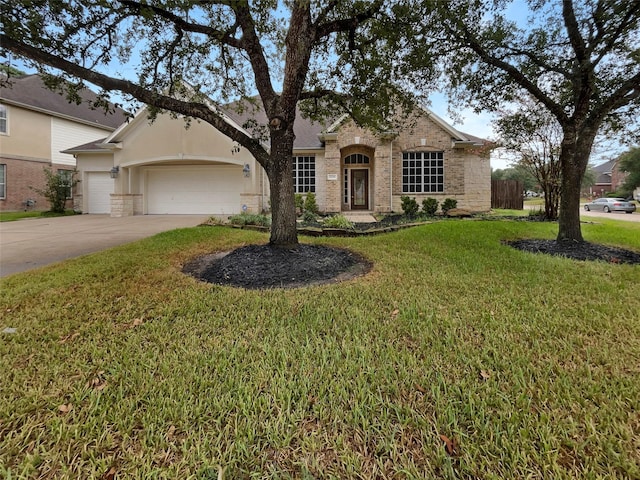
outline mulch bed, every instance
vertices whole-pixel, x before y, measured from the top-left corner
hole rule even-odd
[[[249,245],[232,251],[202,256],[184,266],[183,272],[210,283],[229,285],[251,289],[290,288],[342,281],[367,273],[372,267],[371,262],[356,254],[346,250],[316,245],[301,244],[293,248],[281,248],[268,245]]]
[[[623,264],[631,264],[635,265],[640,264],[640,253],[625,249],[586,242],[558,242],[554,240],[526,239],[504,243],[516,249],[533,253],[547,254],[554,256],[560,256],[580,261],[603,261],[608,263]]]

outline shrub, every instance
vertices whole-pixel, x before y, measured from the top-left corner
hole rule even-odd
[[[457,200],[449,198],[448,198],[443,201],[443,202],[441,206],[443,212],[445,215],[448,211],[452,209],[457,208]]]
[[[312,223],[316,221],[316,214],[309,210],[305,210],[304,214],[303,212],[302,218],[305,222]]]
[[[234,225],[254,225],[266,227],[269,227],[271,223],[270,217],[260,214],[242,213],[237,215],[231,216],[229,219],[230,223]]]
[[[319,213],[319,209],[317,204],[316,197],[314,193],[308,193],[304,201],[304,211],[316,215]]]
[[[405,215],[412,217],[417,215],[419,208],[418,204],[415,199],[408,196],[401,196],[401,207]]]
[[[294,198],[294,202],[296,210],[297,213],[301,215],[304,210],[304,199],[302,195],[300,194],[295,194]]]
[[[354,224],[350,221],[342,214],[338,214],[329,217],[324,220],[324,225],[330,228],[354,229]]]
[[[438,209],[439,203],[436,199],[430,197],[428,198],[423,200],[422,203],[422,209],[423,213],[429,216],[434,216],[436,213]]]
[[[44,168],[45,180],[45,187],[41,189],[32,187],[29,187],[40,195],[44,196],[50,202],[50,211],[56,213],[64,213],[67,200],[71,198],[72,190],[79,181],[75,177],[77,170],[70,171],[60,170],[55,173],[49,168]]]

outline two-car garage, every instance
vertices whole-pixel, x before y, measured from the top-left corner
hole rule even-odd
[[[140,169],[139,179],[142,183],[139,190],[143,193],[143,213],[150,214],[232,214],[241,212],[242,167],[237,165],[194,165],[192,166],[156,166]],[[107,172],[86,172],[87,198],[85,204],[91,214],[111,213],[111,195],[114,191],[114,181]]]
[[[151,214],[228,214],[239,213],[241,208],[240,196],[242,175],[242,167],[236,165],[224,166],[208,166],[157,167],[148,169],[144,173],[146,213]]]

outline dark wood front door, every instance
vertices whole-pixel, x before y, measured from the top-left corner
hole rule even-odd
[[[368,177],[370,172],[366,169],[351,169],[351,210],[369,210],[369,184]]]

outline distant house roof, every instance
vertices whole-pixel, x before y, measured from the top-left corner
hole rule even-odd
[[[113,113],[107,114],[101,109],[91,109],[89,103],[97,100],[99,95],[88,89],[82,90],[79,94],[83,101],[79,104],[68,102],[65,96],[51,90],[47,88],[39,75],[34,74],[11,78],[12,86],[0,85],[0,102],[15,105],[49,114],[55,116],[72,119],[87,124],[111,130],[115,129],[127,119],[127,113],[119,108],[115,108]]]
[[[615,159],[603,163],[598,165],[594,167],[593,168],[594,171],[601,174],[609,174],[611,173],[616,162],[616,160]]]

